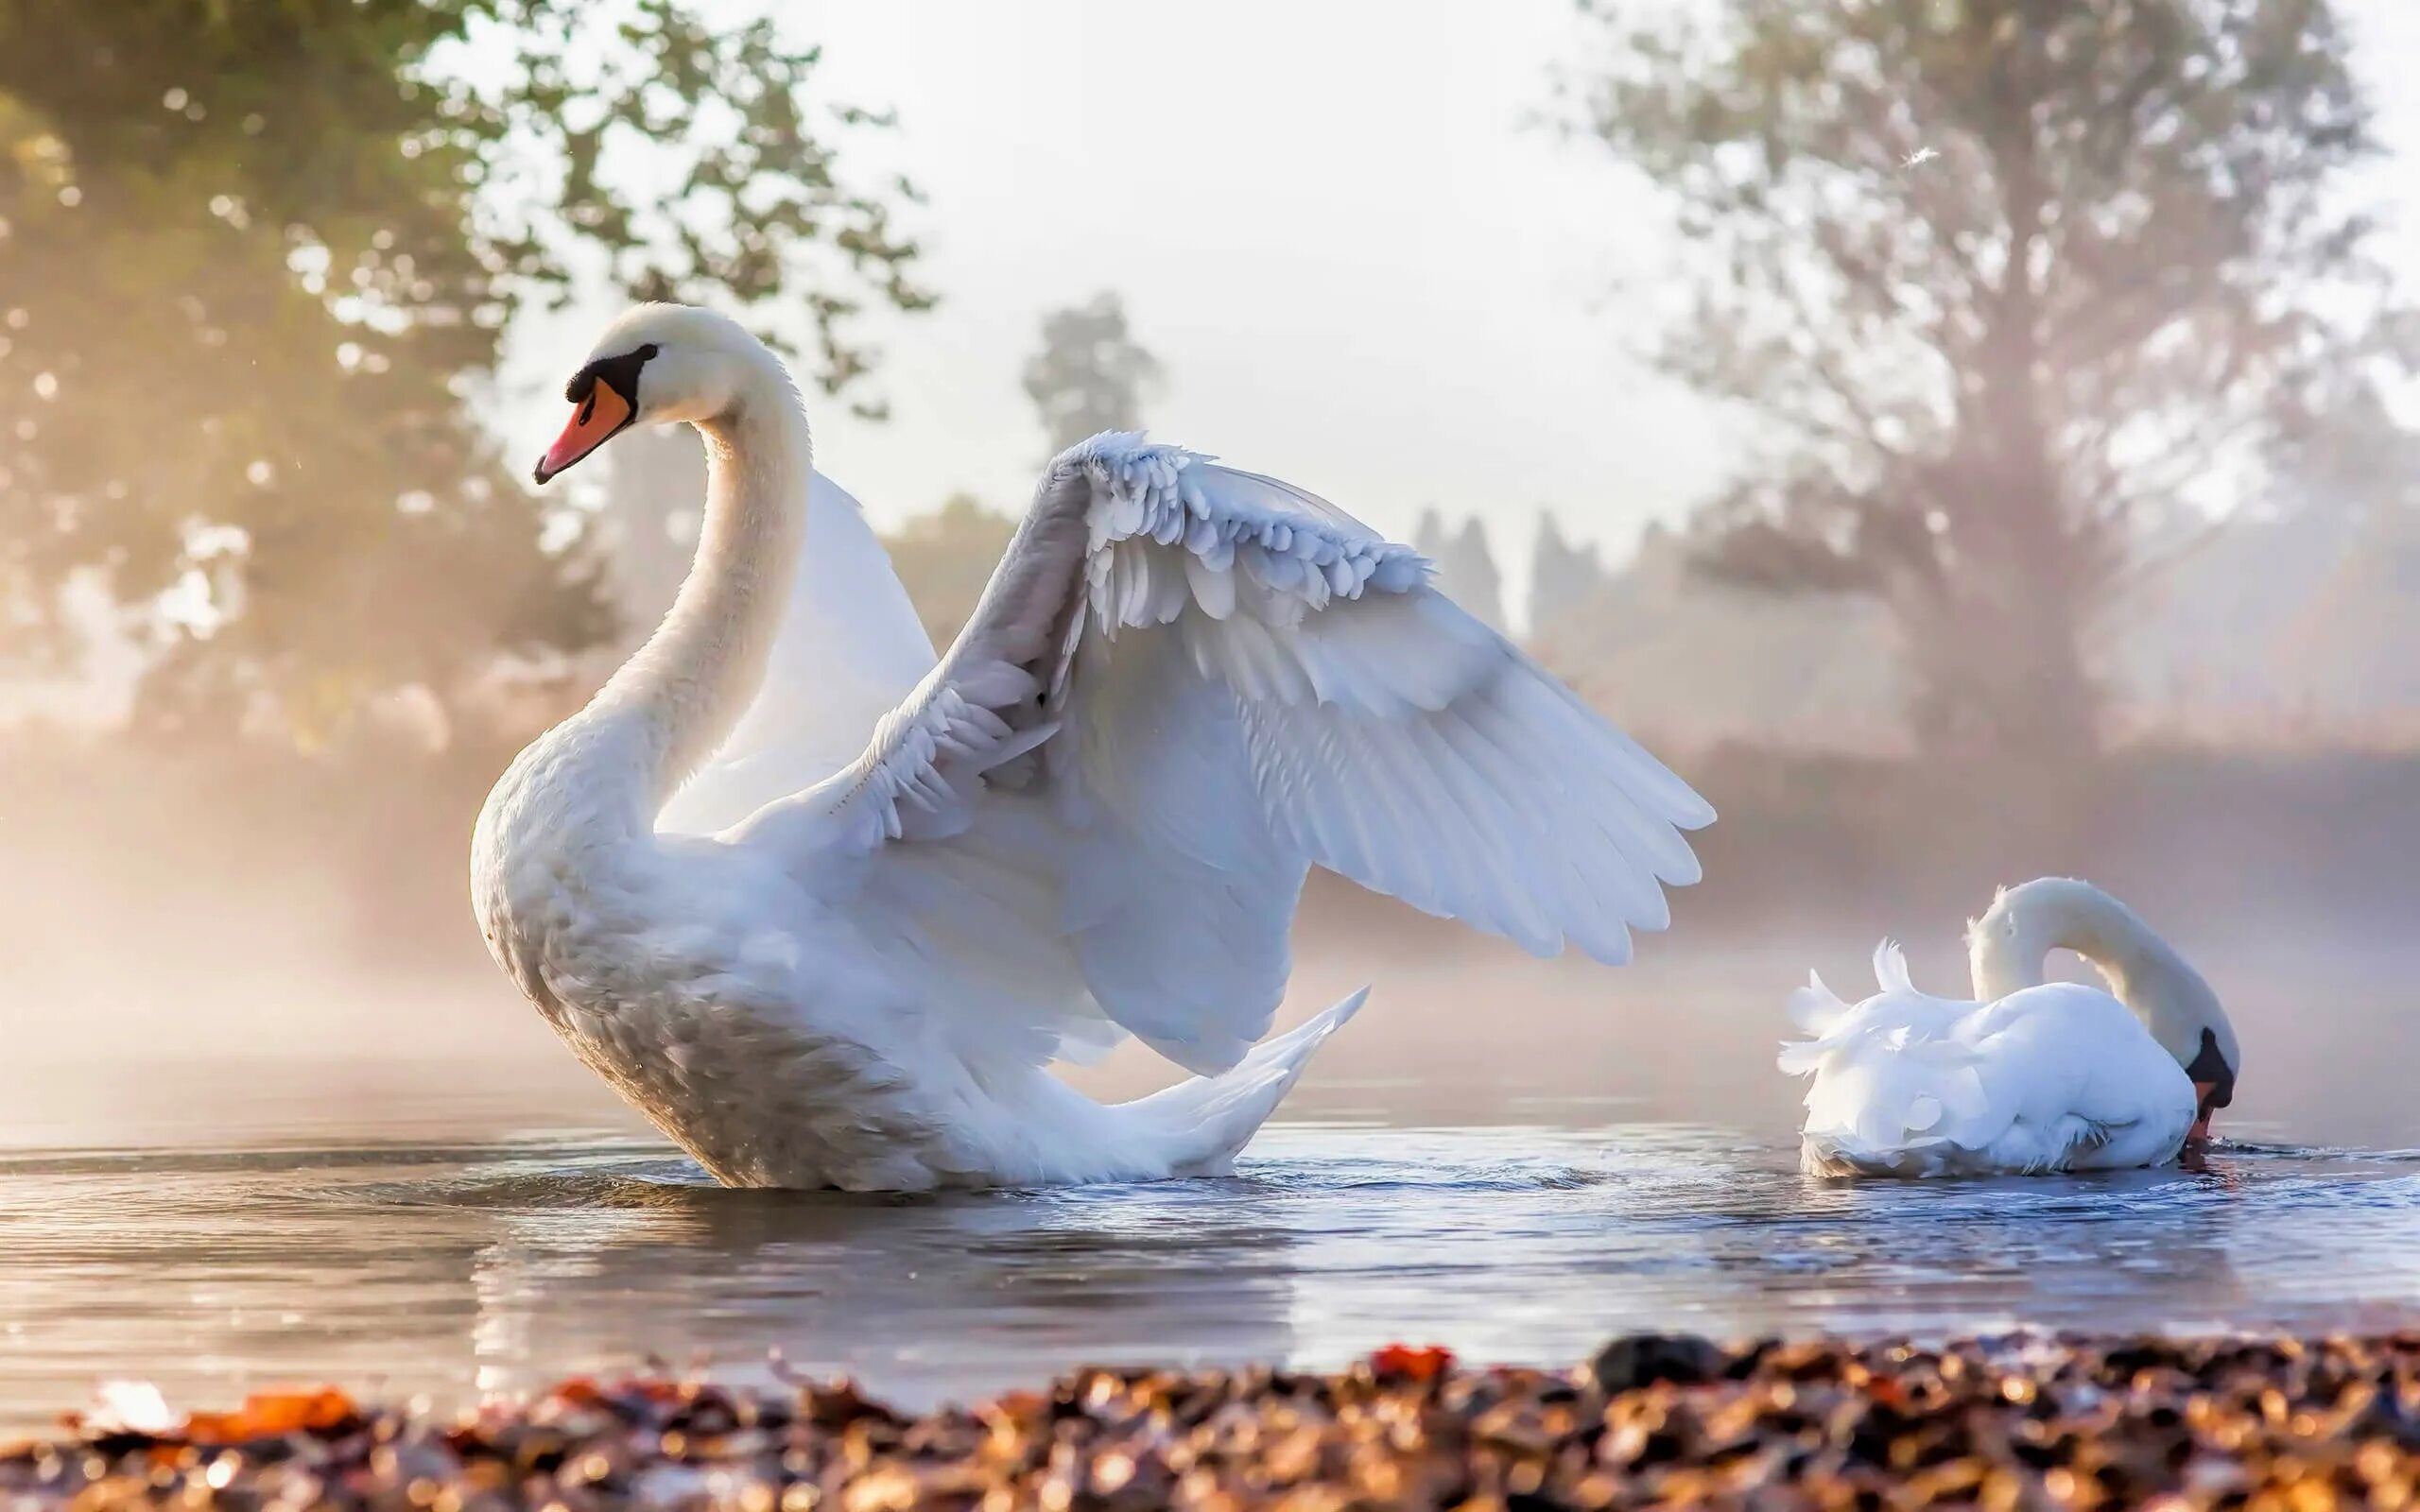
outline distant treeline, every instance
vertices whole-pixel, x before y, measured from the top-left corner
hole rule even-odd
[[[1684,765],[1722,816],[1697,842],[1706,880],[1675,895],[1676,950],[1760,932],[1905,930],[1917,938],[1943,936],[1988,902],[1994,886],[2049,872],[2090,875],[2154,914],[2270,919],[2282,934],[2385,942],[2401,938],[2420,901],[2420,754],[2326,751],[2258,756],[2187,747],[2120,748],[2088,769],[2038,780],[2019,772],[1901,760],[1820,757],[1730,747]],[[199,756],[112,746],[0,749],[0,779],[17,800],[0,834],[0,913],[17,937],[0,942],[13,962],[38,960],[97,927],[108,940],[146,939],[169,962],[191,949],[201,971],[212,950],[304,952],[371,970],[486,971],[463,899],[467,834],[478,803],[510,750],[469,746],[424,757],[367,744],[309,758],[235,743]],[[1417,949],[1455,950],[1469,936],[1323,878],[1310,889],[1304,929],[1397,929]]]

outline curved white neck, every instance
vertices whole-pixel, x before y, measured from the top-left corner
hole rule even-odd
[[[587,708],[557,732],[579,741],[584,781],[613,791],[640,829],[651,829],[662,807],[735,727],[760,686],[782,620],[804,532],[812,448],[805,420],[786,385],[760,379],[720,416],[697,423],[707,453],[707,496],[696,557],[671,608],[649,640],[612,677]]]
[[[2012,935],[1988,918],[1970,936],[1970,960],[1974,995],[1979,1002],[1994,1002],[2022,988],[2043,985],[2048,952],[2066,948],[2088,961],[2103,978],[2111,994],[2123,1003],[2159,1041],[2183,1060],[2192,1058],[2204,1027],[2219,1035],[2232,1062],[2233,1033],[2213,993],[2198,971],[2127,907],[2095,888],[2075,885],[2034,906],[2020,906],[2013,912],[2018,926]]]

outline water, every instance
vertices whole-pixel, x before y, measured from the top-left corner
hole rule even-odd
[[[134,1028],[118,1009],[59,1021],[86,1030],[47,1042],[26,1034],[0,1062],[0,1430],[40,1428],[112,1376],[155,1379],[178,1403],[216,1404],[265,1384],[319,1383],[457,1403],[648,1361],[763,1379],[771,1348],[800,1370],[849,1370],[912,1405],[1030,1383],[1082,1362],[1337,1365],[1388,1340],[1446,1343],[1475,1360],[1567,1364],[1620,1330],[1684,1329],[1713,1334],[2420,1327],[2420,1124],[2410,1096],[2409,968],[2321,977],[2313,955],[2282,971],[2220,961],[2247,1052],[2247,1077],[2205,1169],[1962,1183],[1827,1183],[1795,1171],[1793,1088],[1772,1070],[1781,994],[1813,958],[1844,982],[1858,963],[1784,946],[1721,963],[1650,957],[1622,971],[1489,957],[1305,962],[1292,1018],[1374,978],[1382,988],[1230,1180],[900,1201],[721,1191],[652,1138],[494,980],[351,982],[340,998],[261,1001],[248,1020],[166,999]],[[1142,1052],[1086,1079],[1090,1091],[1127,1096],[1168,1074]]]
[[[585,1138],[232,1152],[45,1152],[0,1160],[0,1423],[35,1427],[113,1374],[147,1375],[182,1401],[221,1401],[252,1384],[319,1382],[459,1401],[656,1358],[743,1379],[768,1376],[770,1348],[804,1370],[848,1370],[909,1403],[962,1397],[1090,1362],[1339,1364],[1390,1338],[1444,1342],[1475,1360],[1569,1362],[1623,1329],[1685,1329],[1715,1334],[1996,1332],[2018,1325],[2176,1330],[2420,1325],[2420,1153],[2360,1154],[2272,1146],[2222,1146],[2202,1170],[1927,1185],[1824,1182],[1799,1177],[1786,1149],[1736,1131],[1655,1122],[1587,1128],[1291,1125],[1272,1130],[1231,1180],[908,1200],[722,1192],[678,1157],[639,1140]]]

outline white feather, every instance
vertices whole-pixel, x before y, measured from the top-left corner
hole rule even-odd
[[[992,706],[1006,729],[1048,718],[1047,796],[1063,827],[1049,859],[1067,902],[1080,995],[1188,1070],[1226,1070],[1267,1030],[1288,972],[1286,938],[1304,874],[1312,864],[1550,954],[1569,941],[1608,962],[1627,958],[1632,929],[1661,929],[1669,918],[1660,884],[1694,881],[1697,863],[1678,832],[1712,818],[1695,793],[1430,585],[1415,556],[1301,491],[1131,437],[1109,434],[1059,459],[967,630],[857,762],[822,787],[752,821],[746,838],[802,874],[829,867],[838,847],[884,867],[919,867],[914,847],[872,857],[880,842],[943,839],[1011,800],[983,781],[1000,753],[1028,744],[981,725],[957,697],[1009,666],[1029,669],[1052,690],[1042,705],[1025,700],[1026,678]],[[980,748],[958,763],[935,764],[914,733],[947,730]],[[933,815],[896,819],[901,793],[941,790]],[[1373,566],[1368,577],[1303,568],[1321,554]],[[1221,573],[1202,547],[1211,541],[1233,544],[1235,566]],[[1055,643],[1044,631],[1073,617],[1079,627]]]
[[[761,692],[711,762],[683,785],[659,816],[658,828],[668,833],[711,834],[850,763],[862,751],[867,731],[914,687],[934,664],[934,650],[885,552],[856,499],[818,472],[810,477],[804,537]]]
[[[527,750],[492,795],[474,842],[474,902],[495,956],[579,1053],[724,1180],[750,1184],[911,1187],[1128,1178],[1222,1168],[1357,1000],[1257,1048],[1286,987],[1294,902],[1312,864],[1549,953],[1570,941],[1609,961],[1668,917],[1660,887],[1698,874],[1680,833],[1713,816],[1690,789],[1430,585],[1426,562],[1305,492],[1132,436],[1098,436],[1056,460],[961,636],[937,662],[854,501],[807,474],[804,424],[778,365],[735,326],[700,312],[653,305],[616,323],[598,357],[653,347],[641,395],[717,433],[700,560],[664,628],[589,708]],[[1154,1099],[1104,1108],[1046,1074],[1051,1058],[1095,1056],[1126,1031],[1201,1076]],[[659,815],[666,776],[726,730],[722,747]],[[745,711],[731,706],[759,656],[767,672]]]
[[[1891,1176],[2022,1174],[2158,1164],[2175,1158],[2196,1118],[2196,1090],[2183,1068],[2124,1004],[2104,990],[2066,983],[2030,986],[1992,1002],[1935,998],[1914,989],[1900,948],[1887,940],[1874,954],[1878,993],[1851,1007],[1814,977],[1789,1000],[1792,1021],[1810,1037],[1785,1044],[1776,1063],[1787,1074],[1810,1076],[1802,1138],[1805,1165],[1821,1174]]]

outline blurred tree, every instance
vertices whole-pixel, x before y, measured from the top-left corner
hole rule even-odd
[[[960,493],[950,496],[938,510],[910,520],[883,541],[934,645],[944,652],[963,627],[1005,552],[1017,522],[987,508],[971,495]]]
[[[1162,377],[1159,362],[1132,337],[1121,301],[1115,293],[1103,292],[1086,303],[1047,313],[1042,323],[1043,346],[1026,365],[1022,386],[1039,411],[1052,455],[1102,431],[1140,429],[1142,395]]]
[[[475,422],[507,322],[528,301],[559,300],[600,274],[633,296],[712,299],[752,314],[804,309],[817,335],[811,375],[830,394],[857,394],[870,359],[851,321],[870,302],[913,309],[928,301],[908,277],[917,249],[891,229],[907,183],[858,186],[840,180],[830,138],[879,118],[807,99],[816,53],[788,45],[769,19],[708,26],[698,0],[418,0],[414,3],[0,0],[0,594],[10,650],[55,643],[61,583],[98,573],[118,603],[164,640],[142,706],[159,723],[186,726],[269,708],[305,739],[379,689],[419,683],[445,694],[499,652],[574,649],[611,629],[596,562],[534,506]]]
[[[1413,548],[1435,563],[1438,586],[1456,602],[1490,627],[1501,630],[1504,625],[1502,585],[1481,522],[1475,517],[1466,520],[1460,531],[1449,533],[1436,508],[1424,509],[1413,537]]]
[[[2091,748],[2099,731],[2083,641],[2154,526],[2221,510],[2260,489],[2300,424],[2413,350],[2347,172],[2374,154],[2370,110],[2346,70],[2347,43],[2327,0],[1888,0],[1847,6],[1730,0],[1711,9],[1582,0],[1612,45],[1582,87],[1590,131],[1661,187],[1688,248],[1684,310],[1654,354],[1667,370],[1752,417],[1770,451],[1702,521],[1713,570],[1772,590],[1851,589],[1885,599],[1906,633],[1916,733],[1929,745],[2024,755]]]
[[[1501,576],[1494,560],[1482,523],[1475,516],[1467,520],[1445,557],[1444,578],[1453,596],[1465,609],[1492,627],[1501,631],[1506,624]]]
[[[2303,595],[2280,650],[2292,687],[2315,700],[2344,735],[2377,737],[2380,723],[2399,716],[2407,723],[2391,733],[2409,739],[2411,712],[2420,708],[2420,435],[2402,425],[2374,396],[2358,396],[2302,438],[2304,467],[2298,510],[2290,506],[2284,519],[2333,546],[2327,577]]]
[[[1604,591],[1609,580],[1593,546],[1582,547],[1564,540],[1552,509],[1542,510],[1532,558],[1530,625],[1532,641],[1546,634],[1552,624],[1575,611]]]

